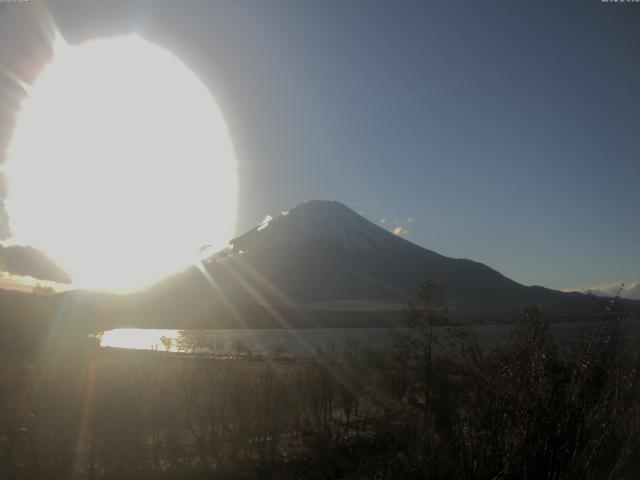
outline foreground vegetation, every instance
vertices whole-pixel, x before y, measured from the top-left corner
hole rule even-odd
[[[640,357],[624,345],[620,333],[622,314],[610,316],[579,344],[561,348],[555,344],[544,317],[536,309],[525,311],[522,324],[509,342],[481,350],[463,329],[449,325],[442,289],[428,284],[410,310],[407,333],[397,336],[395,348],[374,352],[351,343],[342,353],[322,351],[312,358],[217,359],[209,355],[184,355],[156,352],[122,352],[91,349],[69,353],[46,351],[40,361],[4,360],[0,366],[0,479],[136,479],[219,478],[488,479],[613,479],[636,478],[640,467]]]

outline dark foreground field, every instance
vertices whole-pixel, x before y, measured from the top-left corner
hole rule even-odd
[[[73,353],[45,352],[37,361],[4,360],[0,365],[0,479],[262,479],[274,478],[295,479],[423,479],[613,479],[636,478],[640,467],[640,360],[635,350],[623,346],[616,319],[605,321],[581,342],[568,347],[556,347],[543,317],[535,309],[524,313],[522,325],[510,341],[489,349],[476,347],[468,333],[456,327],[445,330],[434,328],[446,321],[446,311],[427,296],[409,319],[409,335],[397,338],[394,347],[384,351],[370,351],[353,344],[341,354],[326,350],[311,358],[216,358],[205,356],[93,349]]]

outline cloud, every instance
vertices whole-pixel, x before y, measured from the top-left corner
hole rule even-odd
[[[4,200],[0,198],[0,240],[7,240],[10,236],[9,219],[8,214],[6,210]],[[0,191],[0,197],[3,193]]]
[[[380,218],[379,223],[381,224],[385,224],[387,220],[385,219],[387,218]]]
[[[7,246],[0,245],[0,268],[4,271],[15,275],[24,276],[29,276],[41,280],[53,281],[63,283],[71,283],[71,279],[69,275],[62,270],[50,259],[40,251],[30,246],[13,245]]]
[[[413,223],[413,219],[412,217],[408,217],[403,221],[407,224],[409,224]]]
[[[262,221],[259,225],[257,229],[257,231],[260,231],[266,228],[273,219],[270,215],[266,215]]]
[[[583,293],[590,293],[597,296],[601,296],[610,297],[615,296],[620,289],[620,296],[623,298],[640,300],[640,281],[636,281],[634,282],[630,282],[621,287],[622,282],[617,283],[613,283],[584,288],[565,289],[565,291],[577,291]]]
[[[407,236],[409,233],[410,232],[406,229],[402,227],[398,226],[392,230],[392,233],[398,236]]]

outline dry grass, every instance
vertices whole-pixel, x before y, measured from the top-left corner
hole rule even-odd
[[[446,309],[424,304],[415,306],[409,327],[414,336],[398,339],[397,348],[373,352],[353,344],[341,355],[326,350],[311,358],[295,361],[270,358],[217,359],[206,356],[86,349],[63,355],[42,355],[40,362],[4,361],[0,364],[0,479],[288,478],[475,479],[570,479],[633,478],[640,466],[640,362],[635,352],[622,347],[617,321],[606,321],[580,343],[564,349],[555,344],[546,322],[537,310],[526,311],[521,328],[511,341],[491,349],[480,349],[456,327],[434,336],[431,328],[446,323]]]

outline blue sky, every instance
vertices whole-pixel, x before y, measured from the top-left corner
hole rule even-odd
[[[337,199],[375,221],[385,217],[387,228],[397,222],[409,231],[407,239],[446,255],[480,260],[519,282],[559,288],[588,286],[640,279],[640,159],[640,4],[603,4],[599,1],[397,2],[358,1],[158,2],[52,2],[48,8],[64,36],[71,42],[118,33],[137,32],[176,53],[207,83],[226,115],[240,162],[240,191],[239,234],[257,223],[267,214],[274,215],[307,198]],[[33,23],[28,14],[1,5],[0,15],[23,27],[1,34],[2,40],[24,38],[20,47],[2,54],[2,63],[29,72],[36,67],[25,63],[24,50],[37,48],[28,33]]]

